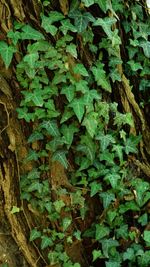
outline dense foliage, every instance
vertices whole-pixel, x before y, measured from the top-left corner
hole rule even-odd
[[[29,153],[24,162],[31,162],[34,166],[30,172],[22,174],[20,183],[21,189],[21,198],[28,203],[36,218],[36,227],[30,232],[30,241],[36,242],[47,262],[53,265],[57,263],[65,267],[80,267],[78,262],[73,263],[67,254],[66,247],[76,242],[84,246],[84,255],[88,266],[104,266],[108,267],[131,266],[150,266],[150,240],[148,203],[150,198],[150,184],[134,164],[134,160],[140,157],[138,146],[142,139],[141,131],[134,132],[135,122],[130,111],[126,113],[120,93],[124,75],[129,83],[138,104],[144,111],[148,109],[150,84],[148,80],[150,71],[149,63],[150,53],[150,24],[146,4],[140,1],[104,0],[73,0],[68,7],[68,1],[61,1],[60,7],[56,9],[54,1],[43,1],[43,11],[41,15],[41,24],[38,29],[31,25],[14,23],[14,29],[7,34],[11,44],[3,41],[0,42],[0,52],[7,68],[11,63],[14,53],[20,56],[20,62],[16,67],[16,75],[22,89],[22,99],[20,105],[17,109],[19,119],[26,122],[26,133],[28,137]],[[40,216],[43,216],[43,224],[38,224]],[[61,173],[56,175],[57,169],[61,169]],[[53,161],[56,165],[53,171]],[[23,50],[23,54],[18,53]]]

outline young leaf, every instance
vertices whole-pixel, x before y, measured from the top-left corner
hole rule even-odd
[[[102,252],[101,250],[95,250],[95,248],[92,252],[93,258],[93,262],[99,258],[102,258],[103,257]]]
[[[25,39],[30,40],[44,40],[45,38],[41,32],[34,29],[29,25],[26,25],[22,27],[22,31],[24,32],[21,32],[21,39],[23,40],[27,40]]]
[[[68,164],[68,162],[66,156],[66,151],[65,151],[59,150],[61,151],[57,151],[53,154],[52,159],[54,161],[59,161],[67,170]]]
[[[148,41],[144,40],[146,41],[141,41],[140,44],[141,47],[143,48],[144,54],[147,58],[150,58],[150,41]]]
[[[137,153],[138,149],[137,151],[137,146],[139,143],[141,139],[141,135],[137,136],[132,135],[126,140],[125,145],[125,151],[127,155],[130,153]]]
[[[67,45],[66,50],[66,52],[70,53],[74,58],[77,58],[77,52],[76,45],[74,44],[69,44],[71,45]]]
[[[66,231],[72,222],[72,219],[68,217],[65,217],[63,220],[63,224],[62,222],[63,226],[63,231]]]
[[[33,241],[38,238],[41,237],[41,232],[36,229],[32,229],[34,230],[31,230],[30,237],[30,241]]]
[[[54,202],[54,206],[57,212],[60,213],[61,210],[64,206],[65,208],[65,202],[64,204],[63,200],[59,199],[61,200],[57,200]]]
[[[69,105],[69,107],[72,107],[74,111],[74,112],[77,117],[79,121],[80,123],[82,119],[85,111],[85,107],[84,109],[85,105],[84,102],[82,98],[77,99],[76,97]]]
[[[105,134],[101,133],[97,136],[96,135],[96,140],[100,140],[101,142],[101,151],[104,152],[107,148],[108,146],[113,144],[116,143],[115,139],[112,135],[108,134],[104,135]]]
[[[52,25],[51,26],[51,21],[50,17],[45,17],[47,16],[42,15],[42,24],[41,25],[47,33],[49,33],[53,36],[55,36],[57,32],[57,30],[58,30],[56,26]]]
[[[144,241],[148,242],[149,244],[150,242],[150,231],[146,230],[144,232],[144,236],[143,237]]]
[[[13,54],[17,51],[15,47],[7,45],[7,43],[3,41],[0,41],[0,54],[5,64],[6,68],[8,68],[12,60],[13,56]]]
[[[110,185],[111,183],[112,188],[116,188],[118,184],[118,181],[122,179],[121,178],[119,174],[115,173],[109,173],[111,174],[107,174],[104,179],[104,180],[109,181]]]

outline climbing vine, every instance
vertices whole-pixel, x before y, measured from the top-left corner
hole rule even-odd
[[[41,254],[47,264],[68,267],[73,267],[85,266],[80,259],[73,260],[69,247],[76,244],[83,253],[87,266],[96,266],[101,263],[108,267],[129,266],[150,266],[150,253],[148,249],[150,242],[148,203],[150,198],[150,183],[134,162],[138,163],[142,152],[138,149],[144,143],[142,136],[146,126],[142,112],[148,109],[149,97],[149,60],[150,56],[149,27],[149,19],[146,6],[139,1],[113,1],[88,0],[80,1],[74,0],[67,6],[68,1],[62,1],[58,10],[53,9],[53,1],[42,1],[43,9],[41,14],[39,28],[35,28],[34,25],[22,24],[14,21],[14,27],[7,35],[9,44],[5,41],[0,41],[0,53],[7,69],[11,63],[14,55],[19,58],[19,62],[16,66],[16,77],[21,89],[21,101],[17,109],[18,117],[23,123],[27,140],[28,154],[20,164],[32,164],[31,170],[20,175],[21,198],[35,217],[34,226],[31,230],[29,240],[38,246]],[[133,94],[134,101],[127,103],[124,94],[126,89],[130,90],[129,94]],[[21,212],[15,208],[12,213]],[[138,117],[138,123],[135,119],[135,113]]]

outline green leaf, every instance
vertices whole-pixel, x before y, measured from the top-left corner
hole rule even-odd
[[[111,29],[112,27],[116,22],[117,21],[116,18],[112,17],[104,17],[106,18],[101,19],[103,18],[99,18],[92,24],[95,26],[101,26],[106,34],[111,40],[112,37],[112,33],[113,33]]]
[[[49,12],[48,16],[49,14],[49,23],[51,24],[55,22],[60,21],[66,17],[61,13],[56,11],[52,11],[50,12]]]
[[[64,142],[68,145],[68,149],[71,145],[73,140],[74,134],[78,132],[79,131],[77,127],[73,124],[69,124],[71,125],[62,125],[61,130],[61,131],[63,135]]]
[[[93,163],[95,156],[95,154],[93,150],[90,146],[83,144],[79,144],[81,145],[78,145],[76,149],[78,150],[76,151],[80,151],[84,153],[90,161],[92,163]]]
[[[102,245],[102,249],[104,256],[108,258],[109,256],[109,250],[112,248],[118,247],[119,246],[119,242],[117,240],[113,239],[105,239],[101,241]]]
[[[117,112],[114,120],[114,125],[117,125],[119,127],[126,124],[130,125],[132,127],[134,126],[133,117],[132,119],[132,115],[133,114],[129,113],[124,114]]]
[[[30,53],[32,54],[25,55],[23,59],[23,61],[28,63],[31,68],[34,68],[37,60],[39,59],[39,54],[37,53]]]
[[[63,231],[66,231],[71,224],[72,223],[72,219],[69,217],[65,217],[63,220],[62,224],[63,226]]]
[[[87,12],[83,12],[82,14],[82,12],[78,10],[74,10],[74,11],[69,13],[69,17],[76,19],[75,20],[75,26],[77,30],[78,33],[81,33],[85,31],[89,23],[90,22],[94,22],[95,20],[95,18],[90,14],[92,13]]]
[[[31,122],[29,121],[33,120],[34,115],[32,114],[34,113],[28,113],[28,109],[25,107],[23,108],[18,108],[16,109],[18,113],[18,118],[21,119],[25,119],[26,122]]]
[[[54,206],[57,212],[60,213],[61,210],[64,206],[65,208],[65,202],[64,204],[63,200],[59,199],[61,200],[57,200],[54,202]]]
[[[9,47],[6,42],[2,41],[0,41],[0,54],[5,64],[6,68],[8,68],[12,60],[13,56],[13,54],[17,51],[16,48],[10,45]]]
[[[41,244],[41,249],[44,250],[45,248],[53,246],[53,242],[51,238],[47,236],[42,236],[41,239],[42,239]]]
[[[11,39],[12,39],[14,45],[16,45],[18,41],[20,38],[20,32],[16,31],[14,32],[13,30],[9,30],[8,34],[7,32],[7,37]]]
[[[142,63],[136,62],[133,60],[131,60],[127,62],[130,66],[132,71],[136,71],[135,72],[139,70],[139,69],[143,69],[142,65],[140,64]]]
[[[123,151],[124,147],[120,145],[116,144],[118,145],[113,145],[113,147],[112,151],[117,153],[114,154],[116,155],[115,156],[119,158],[121,165],[123,162]]]
[[[93,138],[96,132],[98,124],[98,113],[94,112],[90,112],[92,113],[86,114],[86,117],[85,115],[84,119],[82,123],[82,125],[86,127],[87,131],[92,138]]]
[[[41,25],[47,33],[49,33],[53,36],[55,36],[57,32],[58,28],[56,26],[52,25],[51,24],[51,19],[50,18],[43,15],[42,18],[42,24]]]
[[[72,107],[74,111],[74,112],[77,117],[79,121],[80,123],[82,119],[85,111],[85,107],[84,109],[85,105],[83,99],[81,98],[77,99],[79,98],[75,98],[69,105],[69,107]]]
[[[75,32],[77,32],[77,30],[75,26],[71,24],[70,20],[68,19],[64,19],[66,20],[62,20],[61,23],[62,26],[59,27],[59,30],[61,30],[65,36],[68,32],[68,31]]]
[[[93,258],[92,262],[93,260],[93,262],[98,259],[103,257],[102,252],[101,250],[95,250],[95,248],[92,252]]]
[[[138,218],[138,224],[139,222],[142,226],[146,226],[148,222],[148,217],[147,213],[144,213],[143,215]]]
[[[77,64],[76,65],[73,69],[73,70],[75,74],[79,74],[83,76],[89,76],[89,75],[86,69],[83,64],[79,63]]]
[[[109,1],[105,0],[95,0],[95,3],[97,3],[103,12],[104,12],[105,14],[108,9],[108,3],[107,2]]]
[[[37,191],[40,195],[42,192],[43,185],[39,182],[37,181],[32,181],[32,182],[28,187],[27,192],[32,192]]]
[[[109,206],[111,202],[115,200],[115,196],[114,193],[112,193],[108,191],[107,192],[103,192],[99,194],[103,201],[104,210],[105,209],[109,207],[107,206]]]
[[[32,231],[31,229],[30,237],[30,241],[34,241],[36,239],[41,237],[41,232],[35,229],[33,229]]]
[[[21,39],[23,40],[27,40],[25,39],[30,40],[44,40],[45,38],[43,34],[41,32],[34,29],[29,25],[26,25],[22,27],[22,31],[24,32],[21,32]]]
[[[109,228],[101,224],[96,224],[96,229],[95,238],[97,241],[101,241],[99,240],[106,236],[108,236],[110,232]]]
[[[99,62],[95,65],[97,66],[93,66],[92,69],[91,69],[96,81],[98,85],[102,87],[102,89],[107,90],[105,91],[111,92],[111,88],[108,78],[106,77],[106,73],[103,69],[104,64],[103,64]]]
[[[40,128],[43,128],[47,130],[48,134],[50,134],[50,135],[55,137],[60,136],[60,134],[58,128],[57,123],[56,121],[48,120],[49,121],[44,121],[40,124]]]
[[[104,180],[109,181],[110,185],[111,183],[112,188],[116,188],[118,185],[118,181],[122,179],[121,178],[119,174],[115,173],[110,173],[106,175],[104,179]]]
[[[146,241],[146,242],[150,243],[150,231],[146,230],[145,229],[143,237],[144,241]]]
[[[25,157],[25,162],[28,162],[33,160],[36,161],[38,160],[38,153],[34,150],[30,149],[26,158]]]
[[[142,136],[141,138],[141,135],[137,136],[132,135],[126,140],[125,145],[125,151],[127,155],[130,153],[136,153],[138,152],[137,147],[137,146],[141,140]]]
[[[74,44],[69,44],[71,45],[67,45],[66,50],[66,52],[70,53],[74,58],[77,58],[77,52],[76,45]]]
[[[68,164],[68,162],[66,156],[66,151],[65,151],[59,150],[61,151],[57,151],[53,154],[52,159],[54,161],[59,161],[67,170]]]
[[[112,261],[108,261],[110,262],[104,262],[106,263],[106,267],[120,267],[120,265],[121,267],[120,262]]]
[[[95,181],[94,180],[91,184],[90,182],[91,191],[90,196],[92,197],[102,190],[102,186],[101,183],[99,183]]]
[[[34,131],[30,136],[28,139],[28,143],[30,143],[34,142],[38,140],[43,140],[44,137],[43,134],[37,131]]]
[[[110,165],[114,165],[114,153],[112,153],[107,150],[103,151],[102,154],[101,152],[99,156],[100,160],[101,161],[105,161]]]
[[[74,99],[75,93],[75,87],[72,85],[68,85],[70,86],[63,86],[62,91],[61,89],[61,94],[67,95],[66,96],[66,97],[68,101],[69,102],[70,102]]]
[[[83,93],[84,94],[88,92],[89,90],[88,86],[88,82],[85,80],[80,80],[76,83],[75,84],[77,93],[78,91]]]
[[[82,0],[83,4],[84,2],[85,7],[89,7],[94,4],[94,0]]]
[[[46,144],[46,149],[52,151],[50,152],[55,152],[58,148],[63,147],[61,146],[65,143],[64,142],[61,138],[60,140],[60,137],[54,137],[56,138],[52,138],[54,139]]]
[[[74,115],[74,113],[70,108],[70,110],[67,108],[65,108],[64,113],[62,115],[60,123],[62,124],[63,123],[69,119]]]
[[[144,55],[148,58],[150,58],[150,41],[141,41],[140,43],[140,47],[142,47],[144,52]]]
[[[129,261],[133,261],[135,258],[134,249],[133,248],[129,248],[126,250],[127,251],[123,253],[123,259],[124,261],[128,260]]]
[[[108,134],[104,135],[105,134],[101,133],[97,136],[96,135],[96,140],[100,140],[101,142],[101,151],[104,152],[107,148],[108,146],[113,144],[116,143],[115,139],[112,135]]]
[[[20,212],[20,208],[16,207],[18,206],[13,206],[11,210],[11,214],[14,214]]]

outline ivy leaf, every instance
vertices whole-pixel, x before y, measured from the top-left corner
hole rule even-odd
[[[89,146],[84,144],[81,144],[77,146],[77,151],[80,151],[84,153],[90,161],[92,164],[93,162],[95,157],[95,153],[93,149],[91,149],[93,148]]]
[[[60,136],[60,135],[56,121],[48,120],[50,121],[44,121],[40,124],[40,128],[43,128],[47,130],[48,134],[50,134],[50,135],[55,137]]]
[[[93,258],[93,262],[99,258],[102,258],[103,257],[102,252],[101,250],[95,250],[95,248],[92,252]]]
[[[66,20],[62,20],[61,23],[62,26],[58,27],[60,28],[58,29],[62,31],[64,35],[66,35],[68,31],[75,32],[77,32],[77,30],[75,26],[71,24],[69,19],[64,19]]]
[[[88,105],[91,103],[93,103],[94,98],[96,100],[102,99],[101,98],[101,97],[99,93],[98,94],[97,90],[92,89],[94,90],[89,90],[85,92],[84,99],[85,104]]]
[[[69,107],[72,107],[74,111],[74,112],[77,117],[79,121],[80,123],[82,119],[85,111],[84,105],[85,106],[84,102],[82,98],[77,99],[76,97],[69,105]]]
[[[33,241],[38,238],[41,237],[41,232],[35,229],[33,229],[32,231],[31,229],[30,238],[30,239],[28,240]]]
[[[74,44],[69,44],[71,45],[67,45],[66,50],[66,52],[70,53],[74,58],[77,58],[77,52],[76,45]]]
[[[37,181],[32,181],[32,182],[28,187],[27,192],[31,192],[36,191],[40,194],[42,193],[42,189],[43,187],[41,183]]]
[[[150,231],[146,230],[144,232],[144,236],[143,237],[144,241],[148,242],[149,244],[150,242]]]
[[[67,170],[68,164],[68,162],[66,156],[66,151],[59,150],[55,152],[52,157],[52,161],[57,161],[60,162]]]
[[[115,153],[118,158],[119,158],[121,164],[123,161],[123,151],[124,147],[120,145],[113,145],[113,147],[112,151],[113,151],[117,152]]]
[[[42,107],[44,102],[42,95],[41,97],[41,92],[40,92],[37,90],[33,92],[35,93],[32,94],[32,101],[34,102],[35,106],[40,107]]]
[[[114,120],[114,125],[117,125],[119,127],[126,124],[130,125],[132,127],[134,126],[133,117],[132,119],[132,115],[133,114],[129,113],[124,114],[117,112],[115,117]]]
[[[65,202],[64,204],[63,200],[59,199],[58,201],[57,199],[54,203],[54,206],[56,210],[56,212],[60,213],[61,210],[64,206],[65,208]]]
[[[115,200],[115,196],[114,193],[107,191],[108,192],[103,192],[99,194],[103,201],[104,210],[105,209],[109,207],[107,206],[109,206],[111,202]]]
[[[97,241],[101,241],[99,240],[106,236],[108,236],[110,232],[109,228],[101,224],[96,224],[96,229],[95,238]]]
[[[0,54],[5,64],[6,68],[8,68],[12,60],[13,56],[13,54],[17,51],[16,48],[15,48],[12,46],[7,45],[7,43],[3,41],[0,41]]]
[[[118,241],[111,238],[112,239],[104,239],[101,241],[102,245],[102,249],[104,256],[108,258],[109,256],[109,252],[110,248],[117,247],[119,246],[119,242]]]
[[[77,127],[73,124],[69,125],[63,125],[61,128],[61,132],[62,132],[65,143],[68,145],[68,149],[71,145],[73,140],[74,134],[75,133],[79,131]]]
[[[46,144],[46,149],[51,151],[54,152],[59,148],[57,147],[61,147],[64,143],[62,139],[59,138],[61,137],[54,137],[56,138],[52,138],[54,139]]]
[[[44,40],[45,38],[42,33],[34,29],[29,25],[26,25],[22,27],[22,31],[23,31],[21,34],[21,39],[23,40],[27,40],[25,39],[30,40]]]
[[[110,185],[111,183],[112,188],[116,188],[118,184],[118,181],[122,179],[121,178],[119,174],[115,173],[109,173],[111,174],[107,174],[104,179],[104,180],[109,181]]]
[[[134,249],[132,248],[128,248],[123,254],[123,260],[126,261],[126,260],[133,261],[135,258]]]
[[[42,24],[41,25],[47,33],[49,33],[53,36],[55,36],[57,32],[58,28],[56,26],[52,25],[51,24],[51,19],[50,18],[43,15],[42,18]]]
[[[94,4],[94,0],[82,0],[83,4],[84,2],[85,7],[89,7]]]
[[[137,136],[132,135],[126,140],[125,145],[125,151],[127,155],[130,153],[136,153],[138,152],[137,147],[137,146],[139,143],[141,139],[141,135]]]
[[[92,13],[87,12],[83,12],[82,14],[82,12],[78,10],[74,10],[74,11],[69,13],[69,17],[74,18],[75,20],[75,26],[77,30],[78,33],[81,33],[86,30],[87,27],[89,22],[94,22],[95,20],[95,18],[90,14]]]
[[[116,23],[117,20],[113,17],[104,17],[106,18],[101,19],[103,18],[99,18],[92,24],[95,26],[101,26],[106,34],[111,40],[112,37],[112,33],[113,33],[111,29],[112,25]]]
[[[66,17],[61,13],[57,11],[52,11],[50,12],[49,12],[48,16],[49,14],[49,23],[51,24],[55,22],[60,21]]]
[[[43,140],[44,137],[43,134],[37,131],[34,131],[30,136],[28,139],[28,143],[31,143],[39,140]]]
[[[144,55],[148,58],[150,58],[150,41],[143,41],[141,42],[140,43],[140,47],[142,47],[144,52]]]
[[[84,119],[82,123],[82,125],[86,127],[87,131],[92,138],[93,138],[95,134],[97,129],[98,123],[97,116],[98,118],[98,113],[94,112],[90,112],[92,113],[86,114],[86,117],[85,115]]]
[[[62,224],[63,226],[63,231],[66,231],[72,222],[72,219],[68,217],[65,217],[63,220]]]
[[[103,151],[102,153],[100,153],[99,157],[101,161],[105,161],[109,164],[114,165],[114,153],[112,153],[107,150]]]
[[[102,133],[100,134],[97,136],[96,135],[96,140],[100,140],[101,142],[101,151],[104,152],[109,145],[112,144],[116,143],[115,139],[112,135],[108,134],[105,135]]]
[[[48,247],[53,246],[53,242],[51,238],[47,236],[42,236],[41,239],[42,239],[41,244],[41,248],[42,250]]]
[[[98,192],[102,190],[102,186],[101,183],[99,183],[95,181],[94,180],[91,184],[90,182],[91,191],[90,196],[92,197],[98,193]]]
[[[104,64],[101,63],[97,63],[96,66],[93,66],[92,69],[91,69],[96,81],[98,85],[102,87],[102,89],[107,90],[105,91],[111,92],[111,87],[109,81],[106,76],[106,72],[103,69]]]
[[[127,62],[130,66],[132,71],[136,71],[140,69],[143,69],[142,65],[138,62],[133,61],[135,60],[131,60]]]
[[[74,115],[74,113],[70,108],[70,110],[67,108],[65,108],[64,113],[62,115],[61,121],[60,122],[61,124],[68,120],[69,119]]]
[[[75,84],[77,93],[78,91],[83,93],[83,94],[87,93],[89,89],[88,86],[88,82],[85,80],[80,80],[76,83]]]
[[[70,102],[74,99],[75,93],[75,87],[72,85],[68,86],[64,86],[61,91],[61,94],[65,94],[68,101],[69,102]]]
[[[23,59],[23,61],[28,63],[31,68],[34,68],[37,60],[39,59],[39,54],[37,53],[30,53],[32,54],[25,55]]]
[[[11,39],[12,39],[14,45],[16,45],[18,41],[20,38],[20,32],[16,31],[15,33],[13,30],[11,30],[7,33],[7,37]]]
[[[105,14],[108,9],[108,3],[107,2],[109,1],[105,0],[95,0],[95,3],[97,3],[103,12],[104,12]]]
[[[83,76],[89,76],[89,75],[86,69],[83,64],[77,63],[79,64],[75,64],[77,65],[73,68],[73,70],[75,74],[79,74]]]
[[[16,109],[18,113],[18,118],[21,119],[25,119],[26,122],[31,122],[29,121],[33,120],[33,113],[28,113],[28,109],[25,107],[21,108],[18,108]]]

